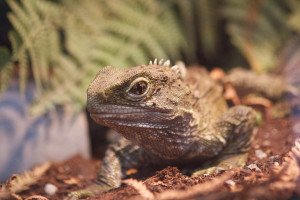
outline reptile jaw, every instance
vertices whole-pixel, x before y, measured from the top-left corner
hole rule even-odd
[[[90,113],[91,118],[98,123],[109,127],[116,126],[143,128],[155,128],[159,129],[168,128],[168,126],[163,124],[169,121],[173,116],[173,114],[167,110],[163,110],[143,108],[138,108],[127,106],[103,105],[96,110],[88,109]]]

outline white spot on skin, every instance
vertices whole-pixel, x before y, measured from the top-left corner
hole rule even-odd
[[[50,183],[47,183],[44,188],[44,190],[46,194],[51,196],[55,194],[57,192],[58,188],[54,185]]]
[[[226,144],[226,140],[220,135],[216,135],[216,136],[220,141],[221,143]]]
[[[200,94],[199,90],[195,90],[194,93],[193,93],[196,98],[200,98],[201,97]]]
[[[209,141],[213,140],[213,136],[210,134],[205,135],[201,136],[202,138]]]

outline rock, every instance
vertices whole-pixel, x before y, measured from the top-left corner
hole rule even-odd
[[[230,180],[225,181],[226,184],[232,187],[233,186],[237,185],[236,184],[233,180],[230,179]]]
[[[0,94],[0,182],[5,180],[14,173],[18,173],[25,170],[28,170],[34,166],[41,164],[47,161],[60,161],[68,158],[76,154],[80,154],[87,158],[89,157],[89,143],[86,112],[80,112],[76,113],[64,105],[61,109],[55,108],[41,116],[31,116],[29,110],[30,106],[33,102],[35,94],[35,89],[34,84],[29,82],[25,92],[24,96],[20,95],[17,82],[15,81],[6,92]]]
[[[256,158],[257,157],[260,159],[266,158],[267,156],[267,154],[260,149],[256,150],[255,151]]]
[[[57,192],[58,188],[54,185],[50,183],[47,183],[44,188],[44,190],[46,194],[51,196],[55,194]]]
[[[253,164],[248,165],[247,168],[251,170],[255,170],[256,171],[261,172],[261,170],[257,165],[253,163]]]

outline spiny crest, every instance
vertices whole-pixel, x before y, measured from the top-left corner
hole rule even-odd
[[[179,74],[182,79],[184,79],[186,76],[187,71],[184,62],[180,61],[177,61],[175,65],[170,68],[175,71],[178,75]],[[158,61],[157,57],[156,59],[155,57],[154,61],[150,61],[149,64],[150,65],[158,65],[163,66],[170,67],[170,60],[166,60],[162,59]]]
[[[168,67],[170,66],[170,60],[166,60],[166,61],[163,59],[162,59],[158,61],[158,60],[156,57],[153,62],[151,61],[150,60],[149,65],[160,65]]]
[[[186,77],[187,71],[186,67],[184,63],[185,62],[180,61],[177,61],[175,65],[170,68],[176,72],[176,73],[180,74],[181,78],[184,79]]]

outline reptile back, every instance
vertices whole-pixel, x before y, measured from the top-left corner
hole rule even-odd
[[[195,67],[197,66],[188,68],[188,72],[187,75],[186,80],[193,94],[195,101],[194,108],[200,113],[204,115],[213,115],[212,119],[217,119],[228,109],[227,104],[223,96],[223,89],[222,85],[213,80],[210,76],[207,70],[203,67]]]

